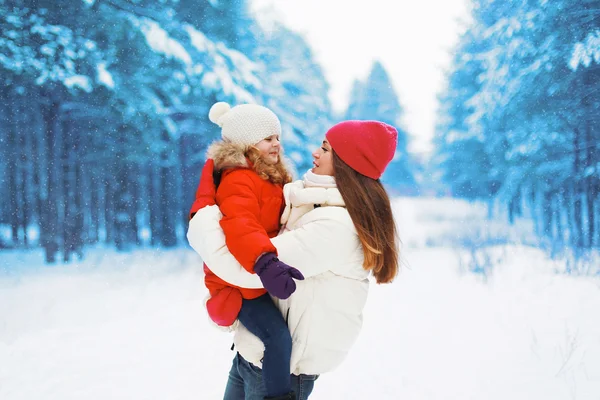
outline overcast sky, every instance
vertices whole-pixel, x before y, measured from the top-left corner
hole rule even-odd
[[[377,0],[359,1],[337,0],[252,0],[252,10],[263,17],[280,19],[285,25],[304,35],[313,49],[318,62],[322,65],[331,87],[330,97],[335,109],[339,111],[346,108],[352,83],[356,78],[365,79],[373,60],[380,60],[391,76],[405,113],[404,126],[414,138],[411,148],[417,152],[429,151],[435,122],[436,94],[443,86],[444,71],[449,64],[452,49],[467,18],[468,0]]]

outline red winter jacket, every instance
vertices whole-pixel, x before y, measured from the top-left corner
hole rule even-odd
[[[271,181],[281,181],[281,172],[287,173],[283,165],[267,166],[261,163],[251,164],[244,155],[244,147],[228,143],[218,142],[210,147],[207,155],[214,160],[216,171],[222,171],[221,179],[216,192],[216,202],[223,215],[221,222],[229,251],[244,268],[252,273],[255,262],[264,253],[277,251],[269,239],[278,235],[280,227],[280,217],[285,205],[281,183],[275,183]],[[254,289],[240,288],[227,283],[211,272],[208,266],[204,265],[205,283],[211,296],[207,303],[207,309],[211,319],[219,325],[228,326],[234,322],[241,308],[242,298],[253,299],[266,293],[265,289]],[[204,206],[202,199],[198,198],[192,207],[191,215]],[[260,177],[259,173],[269,177],[269,181]]]

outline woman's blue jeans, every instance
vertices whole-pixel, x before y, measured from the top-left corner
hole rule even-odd
[[[262,378],[262,370],[247,361],[238,353],[237,353],[233,361],[223,400],[264,400],[266,393]],[[313,389],[315,381],[319,375],[291,375],[292,390],[296,393],[296,400],[307,400]]]

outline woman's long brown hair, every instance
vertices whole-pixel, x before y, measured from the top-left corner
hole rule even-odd
[[[364,176],[347,165],[336,153],[332,150],[334,173],[337,186],[356,229],[363,248],[364,259],[363,268],[372,271],[377,283],[390,283],[398,273],[399,256],[398,251],[399,239],[392,212],[389,196],[380,181]]]

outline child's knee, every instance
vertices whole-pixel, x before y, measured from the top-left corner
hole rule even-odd
[[[271,345],[283,350],[291,352],[292,344],[292,339],[288,328],[285,325],[285,328],[279,330],[271,335]]]

